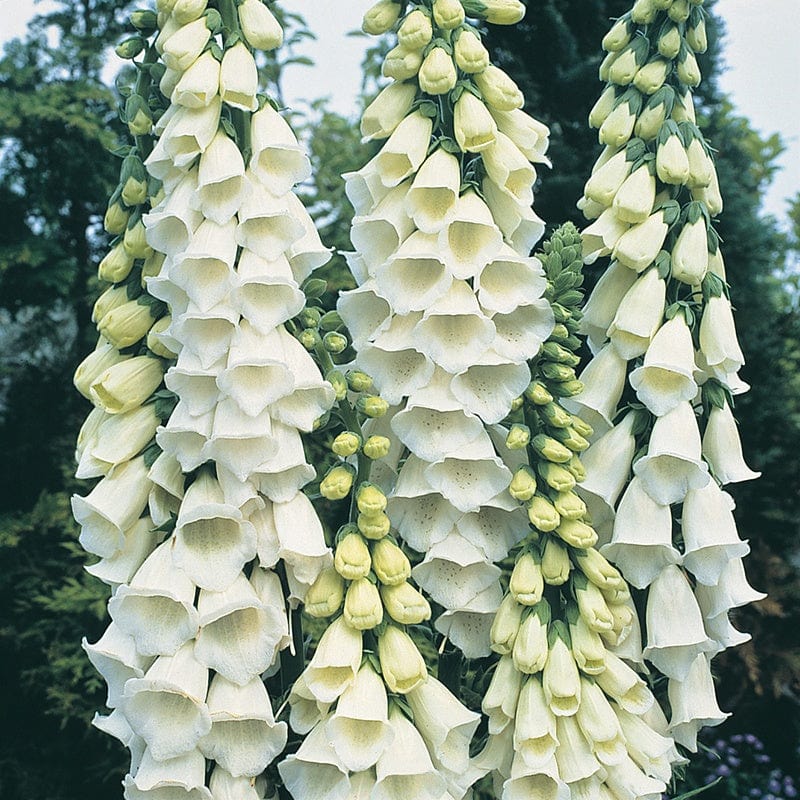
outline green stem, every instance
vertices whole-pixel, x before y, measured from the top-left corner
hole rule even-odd
[[[153,84],[152,76],[148,67],[158,61],[158,53],[152,42],[148,47],[141,65],[134,88],[135,93],[146,99],[149,95]],[[153,137],[149,135],[134,137],[135,145],[143,160],[147,158],[153,149]]]

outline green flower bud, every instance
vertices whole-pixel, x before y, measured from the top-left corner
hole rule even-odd
[[[658,10],[653,0],[636,0],[631,12],[631,17],[634,22],[646,25],[651,23],[655,20]]]
[[[132,207],[141,204],[147,199],[148,189],[148,176],[141,160],[136,154],[130,154],[124,160],[121,168],[120,181],[122,186],[121,197],[125,204]]]
[[[370,418],[378,418],[383,416],[387,413],[389,406],[387,402],[379,396],[370,395],[358,398],[357,405],[357,410]]]
[[[346,379],[347,383],[350,389],[355,392],[365,392],[370,391],[373,387],[373,379],[367,374],[361,371],[355,370],[347,372]]]
[[[339,403],[346,398],[348,387],[347,381],[341,371],[333,369],[327,372],[324,379],[333,387],[336,399]],[[302,332],[309,334],[313,337],[313,333],[309,331]],[[301,332],[300,340],[303,341]]]
[[[502,655],[507,655],[511,653],[521,624],[524,607],[518,603],[511,594],[507,594],[503,599],[496,613],[490,632],[491,649]]]
[[[544,384],[538,381],[534,381],[525,389],[524,397],[537,406],[545,406],[553,401],[553,397]]]
[[[398,30],[398,40],[401,45],[409,50],[420,50],[429,44],[432,38],[433,32],[430,16],[421,9],[417,7],[405,17]]]
[[[344,618],[349,626],[357,630],[371,630],[381,623],[383,619],[383,606],[377,587],[366,578],[362,578],[352,582],[347,591],[344,604]]]
[[[379,487],[374,484],[368,483],[363,483],[358,489],[356,493],[356,503],[359,510],[362,514],[372,515],[381,513],[385,511],[387,506],[387,499],[385,494]]]
[[[531,439],[531,433],[529,428],[525,425],[514,423],[509,430],[505,442],[507,449],[514,450],[524,449],[529,443]]]
[[[432,95],[441,95],[446,94],[454,88],[457,81],[457,72],[451,55],[441,47],[433,47],[424,59],[419,71],[419,86],[425,92]]]
[[[559,526],[561,519],[559,514],[551,502],[545,497],[541,495],[536,495],[527,503],[527,511],[529,520],[536,529],[542,532],[550,532],[554,530]]]
[[[511,401],[510,412],[515,412],[519,410],[524,404],[524,396],[520,396]]]
[[[129,18],[132,26],[141,31],[146,32],[156,31],[157,25],[157,14],[149,10],[139,9],[132,12]]]
[[[327,281],[320,278],[310,278],[304,282],[301,288],[308,300],[320,298],[327,290]],[[315,309],[318,313],[317,322],[321,317],[322,313],[319,309]]]
[[[384,538],[374,543],[372,551],[372,568],[378,578],[384,585],[391,586],[403,583],[411,574],[411,565],[407,557],[400,548],[388,538]]]
[[[346,431],[339,434],[334,440],[331,446],[331,450],[337,455],[344,458],[354,455],[361,448],[362,440],[361,435],[348,431]]]
[[[550,387],[554,395],[561,397],[572,397],[582,392],[584,387],[582,382],[578,378],[560,383],[555,383]]]
[[[122,243],[120,241],[102,260],[98,268],[98,278],[103,281],[107,281],[113,283],[118,283],[126,279],[132,270],[134,259],[126,252]]]
[[[553,500],[555,508],[562,518],[573,520],[579,520],[584,518],[587,513],[587,509],[583,500],[573,491],[557,492]]]
[[[130,215],[130,211],[124,207],[120,201],[112,199],[109,204],[104,217],[104,228],[110,235],[118,235],[123,233],[126,229]]]
[[[391,441],[388,437],[377,435],[373,435],[368,438],[363,447],[363,452],[366,457],[372,460],[380,459],[385,457],[389,454],[391,447]]]
[[[559,464],[568,462],[572,454],[568,448],[552,437],[540,434],[532,439],[531,443],[535,451],[541,456],[551,462]]]
[[[331,331],[340,330],[344,325],[344,324],[340,315],[337,311],[329,311],[322,315],[319,321],[319,326],[322,331]]]
[[[145,100],[141,95],[135,94],[131,94],[126,101],[125,114],[129,131],[132,136],[144,136],[150,133],[153,123],[152,114]]]
[[[380,35],[390,30],[395,24],[399,17],[401,9],[401,5],[393,0],[381,0],[365,13],[362,23],[362,30],[369,35]]]
[[[321,618],[330,617],[338,611],[342,604],[344,597],[344,583],[342,578],[334,568],[328,568],[323,570],[309,589],[304,600],[304,609],[306,613],[315,618]]]
[[[548,381],[552,381],[558,383],[565,383],[575,379],[575,369],[566,365],[550,362],[545,362],[540,365],[541,373]]]
[[[139,36],[134,36],[124,40],[115,47],[115,52],[118,57],[122,59],[133,59],[142,52],[146,45],[145,40]]]
[[[371,568],[371,560],[369,550],[366,543],[359,533],[347,533],[337,544],[334,557],[334,568],[345,580],[356,580],[367,577]]]
[[[348,345],[348,341],[347,337],[340,333],[333,331],[329,331],[323,338],[323,345],[327,351],[333,354],[338,354],[344,351]]]
[[[352,468],[347,465],[336,465],[330,469],[323,479],[320,484],[320,492],[327,500],[340,500],[348,496],[353,485],[354,475]]]
[[[573,452],[582,452],[589,448],[589,441],[576,432],[571,426],[567,428],[557,429],[553,431],[553,436]]]
[[[509,585],[509,590],[517,602],[525,606],[534,606],[541,600],[544,588],[544,582],[542,574],[541,561],[530,553],[523,553],[518,559],[512,572]]]
[[[520,502],[527,502],[535,495],[537,483],[532,470],[528,465],[523,465],[516,470],[509,487],[509,491],[512,497]]]
[[[367,538],[371,540],[379,540],[387,535],[391,529],[391,523],[389,518],[384,512],[380,512],[373,514],[359,513],[357,523],[359,531]]]
[[[380,595],[388,613],[397,623],[405,625],[418,624],[431,618],[431,609],[428,602],[421,593],[407,582],[403,582],[395,585],[383,586],[380,590]]]
[[[561,524],[557,527],[556,532],[560,538],[573,547],[580,548],[594,547],[598,538],[597,534],[591,526],[584,522],[578,519],[562,519]]]
[[[540,476],[549,487],[557,491],[568,491],[574,488],[576,484],[576,479],[569,468],[572,462],[572,457],[569,462],[564,466],[558,464],[548,463],[541,463],[537,464],[537,470]]]
[[[685,22],[688,19],[691,12],[691,7],[688,0],[674,0],[668,10],[668,14],[671,20],[677,23]]]
[[[541,350],[541,355],[549,361],[574,367],[580,363],[580,359],[576,354],[554,341],[548,341],[543,344]],[[568,333],[568,328],[564,327]]]
[[[316,307],[307,307],[302,310],[298,316],[299,323],[305,328],[317,328],[322,317],[322,313],[320,309]]]
[[[571,418],[571,426],[578,434],[586,438],[588,438],[592,436],[594,432],[593,428],[581,418],[573,415]]]
[[[551,402],[540,408],[539,413],[546,424],[552,427],[561,428],[566,428],[572,424],[573,418],[571,414],[562,408],[559,404]]]
[[[552,537],[548,537],[545,545],[541,563],[541,568],[544,581],[547,585],[558,586],[562,585],[568,580],[572,566],[567,550],[558,540]]]
[[[147,335],[146,343],[149,350],[158,356],[170,360],[175,359],[178,355],[171,351],[161,340],[158,335],[166,331],[171,324],[172,320],[171,316],[167,315],[155,322],[150,329]]]

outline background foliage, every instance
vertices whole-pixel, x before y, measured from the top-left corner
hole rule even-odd
[[[70,385],[73,368],[91,348],[94,331],[89,319],[96,288],[92,278],[105,244],[100,221],[120,165],[109,152],[121,136],[113,93],[101,80],[108,48],[121,36],[126,8],[118,0],[61,0],[59,9],[34,20],[25,39],[8,44],[0,60],[0,444],[0,652],[0,718],[14,721],[13,735],[0,737],[0,797],[10,800],[34,795],[49,800],[116,798],[124,761],[122,749],[88,724],[104,698],[101,684],[79,647],[83,634],[93,642],[104,627],[105,588],[85,573],[67,495],[79,488],[71,477],[73,441],[88,407]],[[796,755],[800,661],[800,578],[797,546],[800,523],[800,314],[796,281],[800,237],[800,195],[792,208],[793,232],[786,234],[759,210],[782,146],[776,137],[764,139],[737,112],[718,88],[720,24],[712,15],[710,52],[703,59],[702,112],[704,128],[715,147],[726,208],[719,225],[747,365],[743,374],[754,389],[736,402],[746,452],[763,479],[736,487],[739,523],[755,554],[747,561],[753,583],[771,597],[739,615],[738,626],[753,632],[754,642],[717,659],[723,708],[737,711],[730,727],[759,734],[778,766],[790,767]],[[611,19],[627,9],[630,0],[531,0],[528,20],[514,29],[493,29],[488,40],[525,92],[530,112],[552,125],[554,174],[547,174],[537,197],[537,212],[555,224],[568,219],[581,223],[575,204],[599,148],[584,118],[601,89],[597,76],[599,42]],[[367,160],[354,123],[318,103],[294,121],[302,126],[316,169],[306,196],[319,221],[324,241],[348,250],[349,208],[338,176]],[[299,59],[294,46],[309,34],[300,16],[285,15],[292,35],[280,61],[261,65],[278,97],[283,67]],[[330,289],[347,285],[346,269],[338,256],[329,269]],[[718,768],[702,765],[689,774],[689,784],[700,784]],[[709,794],[728,798],[722,783]]]

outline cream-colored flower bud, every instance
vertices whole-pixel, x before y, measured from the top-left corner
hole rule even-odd
[[[382,74],[397,81],[405,81],[416,76],[421,68],[423,60],[423,50],[411,49],[401,44],[389,51],[386,56],[382,68]]]
[[[554,586],[562,585],[568,580],[572,566],[567,549],[553,536],[547,538],[542,558],[541,566],[543,578],[546,584]]]
[[[534,674],[542,671],[547,661],[549,653],[548,642],[548,623],[550,619],[549,607],[545,601],[536,609],[532,609],[525,616],[521,624],[513,646],[512,657],[515,667],[524,674]],[[540,612],[540,607],[544,607],[545,611]]]
[[[361,132],[365,141],[376,139],[386,138],[391,135],[409,112],[416,96],[416,88],[413,83],[394,82],[385,87],[365,110],[361,120]]]
[[[460,31],[454,49],[455,62],[460,70],[469,74],[477,73],[486,69],[490,64],[490,57],[488,51],[475,31],[469,29]]]
[[[145,260],[142,266],[141,277],[141,285],[144,290],[147,286],[146,279],[149,277],[156,277],[160,274],[166,258],[165,254],[154,250]]]
[[[524,97],[518,86],[505,72],[494,65],[490,65],[482,72],[475,75],[474,80],[482,94],[487,104],[501,111],[509,111],[524,107]]]
[[[341,539],[336,546],[334,561],[334,567],[341,576],[347,580],[357,580],[365,577],[369,574],[371,567],[371,559],[368,546],[361,535],[355,532],[348,534]]]
[[[609,631],[614,628],[614,618],[602,593],[598,587],[578,574],[575,579],[575,598],[582,617],[590,629],[598,633]]]
[[[578,667],[583,672],[589,675],[599,675],[605,668],[606,649],[599,634],[591,629],[584,618],[577,614],[575,621],[570,623],[571,645],[572,652]]]
[[[91,318],[93,322],[97,323],[110,311],[129,302],[127,287],[123,286],[113,286],[107,289],[95,302]]]
[[[356,500],[357,506],[361,514],[374,515],[384,512],[387,506],[387,499],[385,493],[377,486],[373,484],[362,484],[357,491]]]
[[[572,466],[574,456],[564,466],[548,463],[537,465],[537,470],[548,486],[557,491],[568,491],[576,486],[576,479],[572,473]]]
[[[362,23],[362,30],[366,33],[372,35],[380,35],[390,30],[395,24],[399,18],[401,8],[401,4],[392,0],[381,0],[365,13]]]
[[[615,196],[612,205],[615,214],[619,219],[632,224],[643,222],[649,217],[652,212],[656,195],[656,184],[655,177],[648,164],[644,164],[629,175],[625,180]]]
[[[639,62],[636,49],[633,47],[627,47],[615,55],[608,68],[608,81],[619,86],[627,86],[632,82],[639,68]]]
[[[707,187],[693,188],[691,191],[693,199],[705,204],[710,215],[714,217],[720,214],[723,209],[723,200],[720,191],[717,172],[713,168],[710,182]]]
[[[602,48],[608,52],[615,52],[621,50],[630,42],[633,30],[633,27],[628,19],[624,17],[618,19],[602,40]]]
[[[608,115],[600,127],[598,135],[600,143],[614,147],[620,147],[627,143],[633,132],[637,114],[628,102],[621,102]]]
[[[135,224],[127,228],[124,234],[123,241],[123,246],[128,255],[135,259],[144,259],[152,252],[152,248],[147,244],[145,226],[140,218]]]
[[[146,343],[149,350],[159,357],[171,360],[176,358],[177,354],[171,350],[164,343],[160,335],[164,333],[170,326],[172,322],[172,316],[166,315],[153,324],[148,333]]]
[[[592,174],[587,181],[584,190],[586,197],[606,207],[611,206],[619,190],[630,175],[633,163],[627,159],[626,153],[624,149],[615,154]]]
[[[245,0],[238,7],[238,13],[242,32],[247,42],[255,49],[267,51],[273,50],[281,46],[283,42],[283,30],[273,14],[261,0]]]
[[[388,535],[391,529],[391,523],[389,518],[384,512],[380,512],[373,514],[359,513],[357,523],[359,531],[367,538],[371,540],[379,540]]]
[[[691,87],[695,87],[699,85],[701,81],[701,74],[697,60],[693,52],[687,49],[678,63],[676,72],[678,77],[681,82]]]
[[[661,102],[656,104],[647,104],[639,115],[634,128],[634,135],[647,141],[655,139],[658,135],[667,117],[667,111],[665,103]]]
[[[163,377],[163,369],[161,361],[145,356],[138,356],[114,365],[106,370],[94,380],[90,388],[90,395],[93,402],[109,414],[120,414],[132,410],[143,404],[161,384]]]
[[[320,492],[327,500],[341,500],[348,496],[352,487],[353,481],[353,472],[351,468],[340,465],[336,465],[325,476],[320,484]]]
[[[524,607],[518,603],[511,594],[507,594],[503,599],[495,615],[490,631],[491,649],[502,655],[511,654],[521,624]]]
[[[656,159],[656,168],[659,179],[668,184],[677,185],[682,185],[687,182],[690,174],[690,167],[687,152],[677,133],[673,133],[658,147]]]
[[[578,519],[573,519],[563,518],[555,531],[559,537],[572,547],[581,548],[593,547],[597,543],[598,535],[590,525],[583,521]]]
[[[430,16],[421,9],[417,8],[405,16],[398,30],[398,40],[401,45],[410,50],[420,50],[428,45],[432,38],[433,30]]]
[[[706,221],[701,214],[695,222],[685,224],[679,234],[672,252],[672,267],[671,274],[673,278],[689,285],[699,285],[708,270],[708,246]]]
[[[392,586],[383,586],[380,591],[387,613],[397,622],[404,625],[417,624],[429,619],[431,615],[431,609],[428,602],[417,589],[407,582],[403,582]]]
[[[247,47],[243,42],[239,42],[233,47],[225,51],[222,62],[220,73],[220,97],[227,105],[246,111],[255,111],[258,107],[258,100],[256,96],[258,89],[258,73],[254,58]]]
[[[436,24],[440,27],[448,30],[457,28],[465,22],[465,12],[460,0],[434,0],[433,7],[433,18]]]
[[[544,668],[542,679],[545,696],[552,712],[558,716],[570,716],[576,713],[580,704],[581,687],[579,674],[575,660],[569,647],[560,635],[553,636],[547,661]],[[558,627],[561,623],[555,623],[554,627]]]
[[[663,246],[669,227],[665,221],[661,210],[649,216],[647,220],[632,227],[621,236],[614,247],[612,253],[612,257],[631,269],[641,272],[653,262],[656,256]]]
[[[401,694],[405,694],[417,687],[427,679],[427,668],[425,662],[415,644],[408,634],[393,625],[388,625],[385,631],[378,639],[378,654],[383,678],[390,691]]]
[[[686,21],[690,15],[691,11],[691,6],[688,0],[673,0],[668,9],[667,9],[669,18],[675,22],[680,23]]]
[[[344,618],[349,626],[357,630],[371,630],[381,623],[383,619],[383,606],[380,595],[376,586],[366,578],[360,578],[351,583],[346,593],[344,604]]]
[[[172,12],[172,16],[180,25],[185,25],[200,18],[205,12],[207,5],[207,0],[176,0]]]
[[[121,354],[113,345],[101,339],[96,348],[83,360],[74,373],[73,382],[77,390],[87,399],[91,399],[90,390],[92,383],[109,368],[123,361],[129,360],[130,356]]]
[[[489,23],[501,25],[512,25],[522,20],[526,12],[526,8],[524,4],[518,0],[484,0],[483,4],[486,9],[482,11],[482,15]]]
[[[125,230],[130,216],[130,211],[126,209],[119,201],[110,203],[104,216],[104,228],[109,234],[114,235],[122,234]]]
[[[409,560],[400,547],[388,538],[383,538],[374,544],[372,551],[372,568],[381,583],[387,586],[392,586],[400,584],[407,580],[411,573],[411,566]]]
[[[361,447],[362,440],[359,434],[348,431],[344,431],[337,436],[331,445],[332,452],[343,458],[351,456],[357,453]]]
[[[562,519],[579,520],[586,516],[587,512],[586,503],[573,491],[558,492],[553,501],[554,506]]]
[[[671,68],[671,62],[663,59],[653,59],[639,69],[634,78],[633,83],[636,88],[648,95],[652,95],[662,87]]]
[[[130,273],[134,263],[134,259],[125,249],[121,242],[111,249],[101,261],[98,268],[98,278],[103,281],[114,283],[122,282]]]
[[[531,468],[526,465],[517,469],[513,477],[509,487],[509,491],[513,498],[521,502],[526,502],[532,499],[536,491],[536,479]]]
[[[631,11],[631,17],[634,22],[647,25],[654,21],[658,10],[653,0],[636,0]]]
[[[519,557],[512,572],[509,585],[509,590],[517,602],[524,606],[534,606],[541,600],[544,588],[541,563],[533,554],[526,552]]]
[[[168,38],[164,44],[162,56],[165,65],[170,69],[182,72],[189,68],[194,61],[201,55],[211,36],[211,32],[206,23],[205,18],[200,18],[179,28],[175,33]]]
[[[680,30],[676,24],[662,29],[657,42],[657,48],[660,55],[668,59],[673,59],[680,53],[681,37]]]
[[[330,617],[338,611],[342,604],[344,597],[344,582],[342,578],[334,568],[327,568],[321,572],[315,581],[308,590],[304,602],[304,610],[311,616],[317,618]]]
[[[704,18],[700,17],[697,21],[687,26],[686,33],[686,39],[687,43],[695,53],[703,53],[707,50],[708,44],[706,25]]]
[[[617,92],[615,86],[608,86],[602,93],[591,109],[588,120],[591,127],[599,129],[613,110],[617,99]]]
[[[542,495],[535,495],[527,504],[528,519],[535,528],[542,532],[549,532],[555,530],[559,525],[561,521],[560,516],[553,505],[547,498]]]
[[[495,141],[497,134],[497,125],[483,102],[469,91],[464,91],[456,103],[454,110],[454,126],[456,139],[461,149],[467,152],[481,152],[491,145]]]
[[[687,183],[690,188],[700,188],[709,186],[712,180],[714,171],[714,164],[701,139],[693,136],[687,148],[687,155],[689,162],[689,177]]]
[[[377,435],[369,436],[364,444],[362,450],[366,457],[372,460],[384,458],[388,455],[391,449],[392,443],[388,437]]]
[[[149,306],[133,300],[108,311],[98,323],[98,331],[112,344],[120,350],[124,349],[140,341],[148,332],[154,321],[151,311]]]
[[[455,86],[457,79],[457,72],[451,55],[441,47],[433,47],[426,56],[419,71],[419,83],[421,89],[429,94],[436,95],[446,94]]]

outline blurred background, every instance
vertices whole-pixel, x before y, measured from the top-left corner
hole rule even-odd
[[[101,222],[108,197],[116,184],[120,164],[110,151],[126,138],[117,116],[114,81],[131,81],[111,48],[126,32],[126,15],[134,6],[111,0],[0,0],[3,23],[0,65],[0,579],[0,786],[2,799],[89,800],[117,797],[127,755],[119,745],[89,725],[106,693],[80,647],[81,636],[95,642],[105,626],[106,587],[85,573],[68,495],[83,488],[72,478],[74,441],[89,406],[72,387],[72,374],[97,337],[89,315],[98,290],[95,273],[106,244]],[[713,752],[701,753],[673,794],[724,778],[706,797],[778,799],[797,797],[793,779],[800,778],[800,438],[800,140],[795,82],[800,60],[791,39],[797,0],[719,0],[708,4],[710,49],[701,62],[704,79],[698,93],[701,126],[715,149],[725,208],[719,225],[741,340],[748,362],[742,374],[753,389],[736,402],[748,463],[764,473],[758,482],[733,486],[740,532],[754,550],[746,562],[751,582],[770,597],[738,613],[735,626],[752,633],[753,641],[715,659],[720,705],[735,716],[704,739]],[[261,64],[271,93],[289,108],[312,153],[316,177],[304,190],[327,244],[347,250],[350,211],[339,175],[364,163],[369,154],[359,141],[356,114],[377,90],[381,45],[350,32],[369,3],[360,0],[283,2],[282,17],[290,33],[278,59]],[[598,94],[599,43],[613,18],[629,9],[629,0],[529,0],[528,18],[514,29],[494,28],[487,39],[501,64],[525,91],[528,112],[551,125],[553,172],[544,170],[535,208],[554,226],[568,219],[581,223],[575,204],[600,148],[585,119]],[[348,284],[345,268],[337,257],[328,269],[331,291]]]

